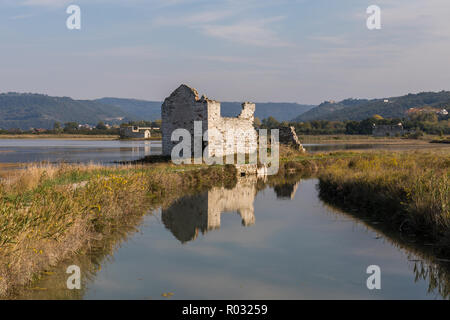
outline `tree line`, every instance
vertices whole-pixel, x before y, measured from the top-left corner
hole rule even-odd
[[[261,121],[255,117],[255,128],[273,129],[285,126],[291,126],[295,127],[297,134],[310,135],[344,134],[355,135],[372,135],[373,125],[395,125],[401,122],[405,131],[439,135],[446,135],[450,134],[450,121],[448,115],[443,116],[439,116],[435,113],[417,113],[404,118],[392,118],[386,119],[378,115],[373,116],[364,120],[359,121],[349,120],[341,121],[319,120],[315,120],[303,122],[293,121],[289,121],[278,122],[274,117],[269,117]]]
[[[100,121],[94,126],[83,124],[73,121],[64,123],[54,122],[52,129],[32,129],[28,130],[14,129],[4,130],[0,129],[0,134],[28,134],[32,133],[37,134],[43,133],[48,134],[75,134],[98,135],[119,135],[121,127],[132,126],[147,127],[156,128],[155,133],[160,132],[161,120],[149,121],[142,120],[140,121],[132,121],[120,124],[121,125],[112,125],[108,124],[103,121]]]

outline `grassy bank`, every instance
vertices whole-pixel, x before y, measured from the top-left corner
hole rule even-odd
[[[299,134],[299,139],[304,143],[346,143],[350,144],[355,143],[388,144],[409,144],[413,143],[418,144],[423,144],[428,143],[433,140],[441,138],[437,135],[426,135],[422,136],[417,139],[410,139],[403,137],[375,137],[371,135],[353,135],[341,134],[319,135],[303,135]]]
[[[0,186],[0,296],[6,296],[14,292],[15,288],[28,284],[41,272],[62,260],[93,249],[100,240],[113,234],[135,217],[142,217],[154,206],[170,202],[176,197],[187,193],[200,191],[216,185],[235,183],[236,173],[233,167],[176,166],[162,164],[149,167],[135,166],[123,166],[119,168],[109,168],[92,165],[80,166],[34,166],[24,171],[18,170],[2,178]]]
[[[176,166],[169,163],[158,163],[165,159],[155,157],[155,162],[147,164],[132,164],[113,167],[105,167],[94,165],[54,165],[32,166],[24,170],[7,171],[0,179],[0,296],[11,295],[15,289],[30,283],[43,272],[63,260],[75,261],[105,243],[112,248],[123,237],[124,231],[134,228],[143,216],[156,206],[167,205],[179,196],[202,191],[214,186],[233,187],[236,181],[236,171],[233,166],[209,166],[200,165]],[[427,238],[448,254],[450,246],[449,178],[450,148],[433,151],[407,152],[335,152],[319,154],[303,154],[285,147],[280,147],[281,159],[280,174],[258,183],[258,189],[270,185],[288,189],[301,176],[319,176],[321,195],[326,201],[360,214],[366,214],[375,218],[394,230]]]
[[[426,239],[436,244],[445,255],[450,254],[450,202],[449,198],[450,190],[450,154],[448,148],[432,152],[417,151],[401,153],[393,152],[383,152],[363,153],[347,158],[338,159],[321,171],[319,175],[321,197],[329,202],[374,218],[388,226],[403,233]]]

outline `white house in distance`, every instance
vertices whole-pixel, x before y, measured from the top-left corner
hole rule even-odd
[[[121,138],[142,139],[149,139],[151,136],[151,129],[153,128],[147,127],[131,126],[127,126],[125,127],[121,127],[120,130],[120,136]]]

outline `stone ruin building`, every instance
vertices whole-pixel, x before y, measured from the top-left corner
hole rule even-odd
[[[161,112],[162,118],[162,147],[163,155],[170,156],[173,148],[179,141],[171,141],[173,131],[180,128],[188,130],[191,136],[191,156],[194,156],[194,121],[201,121],[201,133],[203,136],[208,129],[208,141],[202,143],[202,150],[206,148],[208,157],[220,157],[228,154],[243,153],[253,153],[257,151],[257,133],[253,125],[254,120],[255,104],[247,102],[242,103],[242,112],[236,117],[221,117],[221,106],[220,102],[209,99],[205,96],[199,97],[198,91],[183,84],[172,93],[163,103]]]
[[[396,125],[373,125],[372,134],[372,135],[377,137],[396,136],[400,136],[406,133],[401,122]]]
[[[236,117],[221,117],[221,103],[203,95],[200,99],[198,91],[183,84],[167,97],[162,105],[161,112],[162,124],[161,128],[162,136],[162,155],[167,156],[172,156],[172,152],[176,145],[175,155],[185,159],[196,159],[206,156],[215,162],[214,158],[237,154],[256,154],[258,150],[258,134],[254,127],[255,103],[243,102],[240,114]],[[278,161],[271,161],[262,165],[255,163],[236,163],[237,175],[242,176],[251,175],[266,176],[278,172]],[[279,131],[279,142],[302,152],[306,152],[296,135],[294,127],[281,127]],[[189,144],[183,144],[183,148],[177,145],[190,138]],[[172,137],[175,132],[174,139],[172,142]]]

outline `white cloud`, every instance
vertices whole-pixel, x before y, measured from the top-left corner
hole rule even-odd
[[[249,13],[254,12],[258,9],[269,4],[265,1],[250,1],[243,3],[240,1],[229,0],[215,3],[206,7],[209,9],[199,10],[193,13],[188,12],[184,12],[180,15],[169,15],[157,17],[153,24],[157,27],[184,27],[196,30],[207,36],[241,44],[265,47],[281,47],[290,46],[291,44],[281,39],[279,35],[274,31],[273,26],[275,23],[285,19],[285,17],[279,16],[267,17],[249,16]]]
[[[29,18],[34,16],[34,14],[20,14],[22,15],[18,15],[10,17],[11,20],[16,20]]]
[[[75,56],[90,57],[101,57],[134,58],[151,59],[162,58],[164,55],[161,54],[158,49],[148,46],[120,46],[122,47],[117,47],[98,50],[93,50],[80,52],[72,54]]]
[[[27,6],[54,6],[59,7],[64,6],[74,1],[69,0],[26,0],[21,2],[21,4]]]
[[[336,45],[342,45],[346,43],[348,41],[342,36],[310,36],[309,38],[310,40],[319,41],[327,44]]]
[[[171,16],[160,16],[155,19],[153,24],[156,26],[193,26],[220,21],[233,15],[233,11],[227,10],[222,11],[205,11],[188,15],[179,16],[175,17]]]
[[[161,27],[178,27],[182,26],[198,30],[202,33],[208,36],[237,43],[265,47],[277,47],[290,46],[291,44],[286,41],[281,40],[279,36],[271,28],[271,24],[284,19],[284,17],[277,17],[258,19],[245,19],[229,22],[224,22],[225,19],[231,20],[236,13],[232,11],[206,11],[180,17],[160,17],[155,20],[154,25]]]
[[[450,8],[448,0],[400,0],[396,1],[386,0],[378,0],[377,4],[381,7],[382,30],[379,32],[386,32],[399,33],[412,36],[422,36],[422,40],[426,40],[427,36],[432,41],[435,39],[430,37],[446,38],[450,37]],[[359,12],[354,16],[358,19],[362,19],[364,13]]]
[[[57,7],[61,7],[69,4],[92,3],[104,3],[108,5],[112,3],[120,3],[124,4],[141,3],[144,5],[153,5],[157,7],[166,7],[179,5],[189,3],[193,3],[202,1],[204,0],[0,0],[0,2],[18,5],[29,6]]]
[[[203,33],[207,35],[221,39],[246,45],[251,45],[265,47],[281,47],[292,46],[292,44],[279,38],[279,36],[270,28],[270,24],[283,19],[283,17],[274,17],[270,19],[262,19],[258,20],[256,19],[240,21],[228,25],[207,24],[200,27]]]

